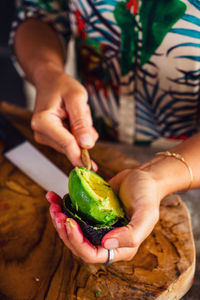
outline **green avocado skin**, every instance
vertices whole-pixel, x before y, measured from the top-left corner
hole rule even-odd
[[[77,212],[81,212],[82,215],[84,215],[86,220],[90,220],[98,224],[109,226],[113,224],[119,219],[124,217],[124,213],[122,208],[120,207],[118,211],[112,209],[106,210],[104,207],[106,199],[102,201],[98,201],[95,197],[91,197],[90,193],[85,192],[86,188],[84,182],[81,177],[79,172],[81,169],[86,170],[85,168],[74,168],[70,173],[68,187],[69,185],[69,194],[72,202],[72,206]],[[119,201],[116,196],[116,201],[120,202]],[[95,172],[94,175],[98,176]]]

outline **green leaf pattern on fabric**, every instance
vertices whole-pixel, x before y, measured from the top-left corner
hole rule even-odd
[[[122,75],[126,74],[131,70],[132,66],[133,59],[136,60],[137,58],[137,50],[138,32],[136,19],[134,15],[126,8],[126,2],[119,2],[116,7],[114,12],[114,16],[116,20],[117,23],[121,29],[121,47],[122,59],[122,63],[121,67]]]
[[[151,1],[147,0],[143,0],[142,5],[140,11],[140,20],[142,25],[142,29],[143,43],[141,57],[141,65],[144,65],[151,57],[162,42],[164,38],[173,26],[184,14],[186,9],[186,4],[179,0],[157,0]]]
[[[134,63],[137,63],[138,55],[140,56],[140,64],[143,65],[148,61],[162,42],[164,38],[173,26],[184,14],[186,10],[186,5],[180,0],[143,0],[139,12],[139,21],[136,21],[136,15],[132,14],[127,8],[127,1],[119,2],[116,6],[114,13],[115,19],[118,25],[121,29],[121,41],[122,63],[121,69],[122,75],[127,74],[132,68]],[[139,26],[139,22],[142,27],[142,48],[139,54],[138,48]]]
[[[66,5],[66,0],[39,0],[37,4],[43,9],[51,13],[55,13],[59,11],[61,9],[59,8],[64,8]]]

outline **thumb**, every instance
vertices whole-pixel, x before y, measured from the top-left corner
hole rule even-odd
[[[79,92],[70,97],[70,99],[67,99],[66,104],[66,109],[68,113],[70,122],[70,128],[78,143],[81,147],[86,148],[92,148],[97,140],[98,136],[96,132],[92,126],[92,120],[91,116],[89,112],[89,107],[87,103],[87,97],[85,93],[81,92]]]
[[[132,169],[127,169],[125,170],[124,170],[120,172],[109,180],[109,183],[113,190],[116,194],[119,194],[120,187],[121,183],[124,178],[131,170]]]
[[[125,247],[129,247],[134,248],[139,247],[142,242],[149,236],[158,220],[159,214],[159,209],[152,209],[146,208],[146,209],[141,207],[141,209],[136,210],[130,221],[128,225],[123,227],[117,228],[111,231],[104,236],[102,240],[102,246],[107,249],[111,249]]]

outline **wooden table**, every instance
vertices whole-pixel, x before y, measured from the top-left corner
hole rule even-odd
[[[48,211],[48,204],[45,198],[45,191],[16,168],[1,155],[0,160],[0,287],[0,299],[4,300],[59,299],[78,299],[82,300],[103,299],[127,300],[132,299],[180,299],[188,290],[191,286],[195,268],[195,249],[188,211],[179,196],[171,195],[162,201],[160,209],[160,219],[151,235],[143,242],[137,254],[131,262],[123,262],[115,263],[107,267],[87,264],[74,257],[68,249],[61,242],[51,223]],[[35,144],[37,148],[41,151],[65,172],[69,173],[72,167],[64,156],[47,147],[36,145],[34,141],[29,125],[31,114],[6,105],[1,105],[0,110],[8,115],[15,126],[23,132],[25,136]],[[93,159],[98,163],[101,174],[106,180],[124,168],[137,167],[137,162],[105,145],[99,144],[91,152]],[[3,151],[3,143],[0,141],[0,150]]]

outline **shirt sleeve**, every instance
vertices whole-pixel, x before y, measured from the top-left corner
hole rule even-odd
[[[9,45],[11,53],[11,58],[13,62],[15,67],[20,75],[25,78],[25,74],[18,61],[15,55],[14,48],[14,44],[15,34],[17,29],[21,23],[30,18],[36,18],[44,22],[49,24],[58,34],[58,35],[61,40],[63,47],[66,47],[71,35],[70,25],[69,24],[68,13],[67,0],[20,0],[16,1],[17,9],[15,18],[12,23],[9,38]]]

